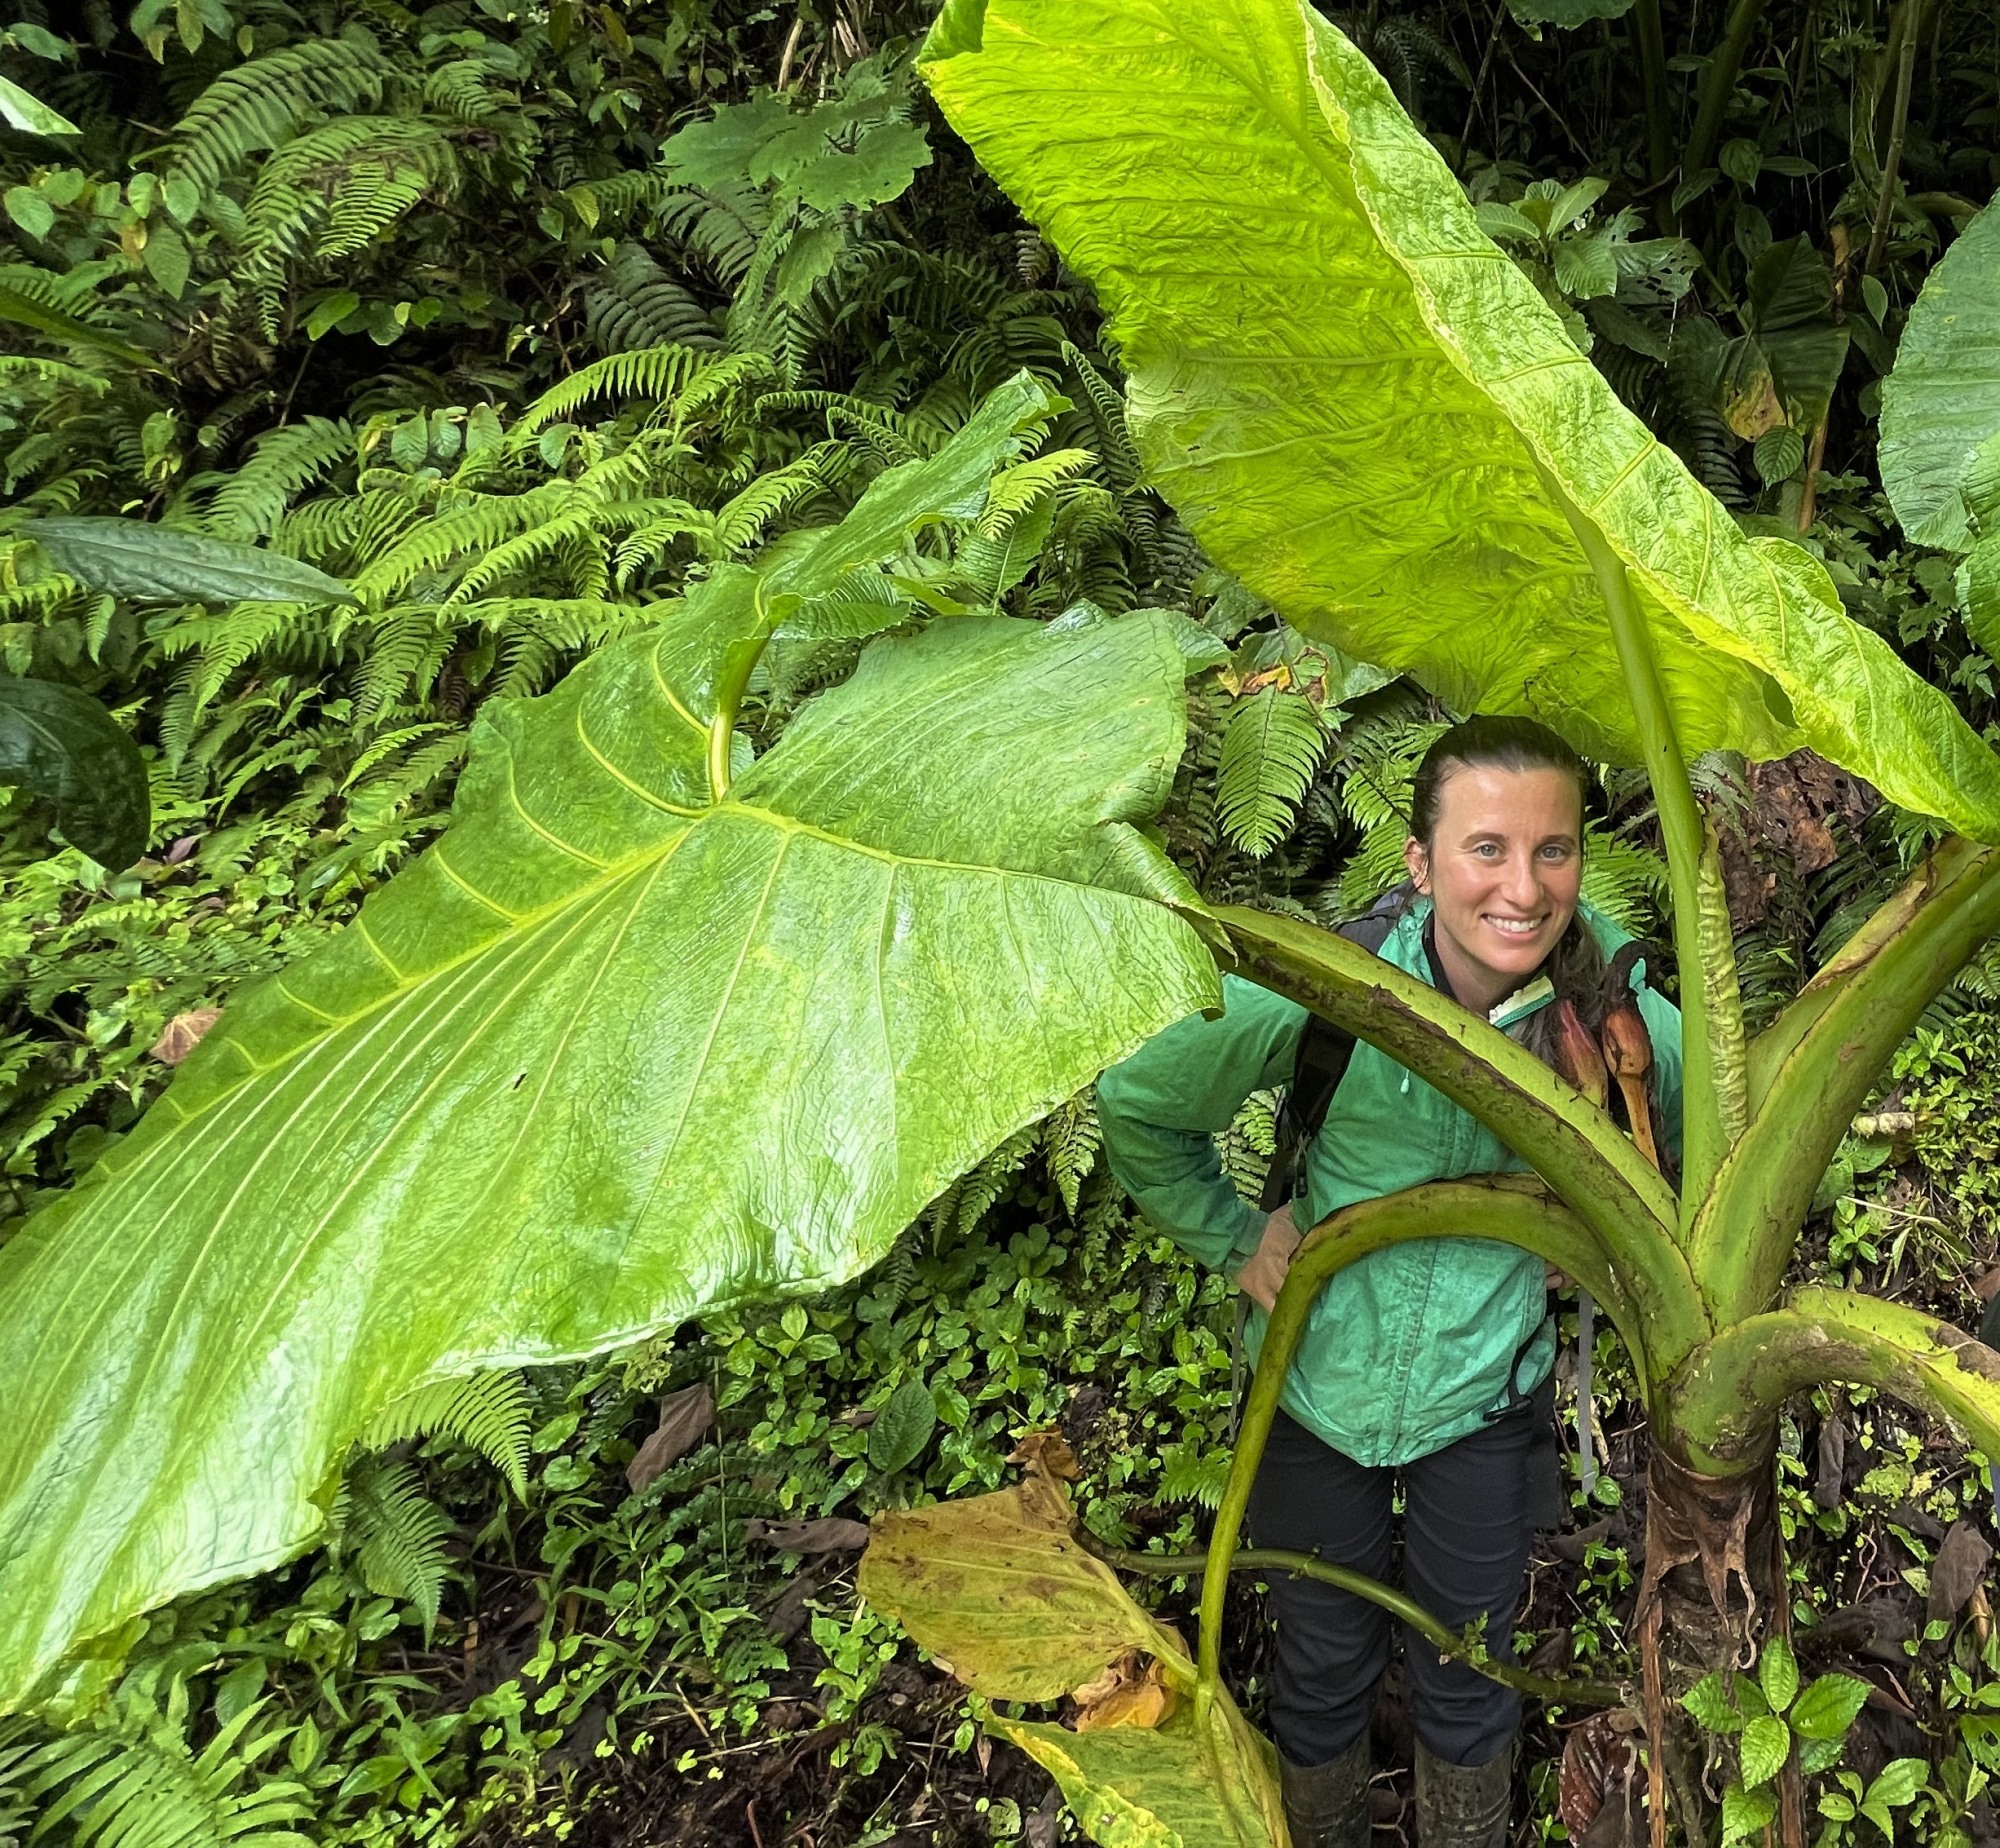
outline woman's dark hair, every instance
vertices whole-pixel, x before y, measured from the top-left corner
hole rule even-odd
[[[1435,739],[1420,762],[1411,790],[1410,833],[1428,847],[1435,829],[1442,787],[1457,769],[1490,768],[1516,772],[1547,768],[1568,774],[1576,783],[1580,808],[1590,788],[1590,775],[1580,756],[1553,730],[1529,718],[1506,715],[1480,715],[1451,726]]]
[[[1550,768],[1572,777],[1577,785],[1580,814],[1592,780],[1582,759],[1557,733],[1532,719],[1506,715],[1479,715],[1448,728],[1431,744],[1420,763],[1411,789],[1410,833],[1428,849],[1437,825],[1442,790],[1453,774],[1464,769],[1487,768],[1518,772]],[[1569,998],[1592,1028],[1597,1027],[1606,961],[1593,934],[1578,913],[1542,966],[1559,999]],[[1526,1017],[1511,1034],[1546,1063],[1556,1064],[1557,1009],[1551,1004]]]

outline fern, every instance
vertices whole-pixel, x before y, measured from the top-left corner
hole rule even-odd
[[[261,541],[275,533],[288,505],[301,491],[320,482],[342,462],[354,456],[354,433],[347,421],[314,416],[264,433],[245,462],[217,486],[209,503],[207,524],[221,537]]]
[[[504,1370],[439,1382],[416,1390],[377,1412],[360,1440],[367,1449],[380,1450],[406,1438],[441,1436],[455,1439],[485,1456],[503,1473],[516,1495],[525,1499],[531,1398],[526,1381],[518,1371]]]
[[[254,1700],[221,1727],[197,1755],[174,1727],[158,1716],[106,1728],[62,1734],[24,1750],[0,1732],[0,1779],[8,1779],[37,1816],[31,1841],[64,1827],[75,1848],[310,1848],[308,1837],[284,1824],[311,1817],[310,1793],[298,1782],[262,1777],[239,1745],[266,1703]],[[264,1748],[284,1737],[267,1733],[256,1743]],[[7,1802],[4,1782],[0,1784],[0,1807]]]
[[[1096,1164],[1102,1140],[1094,1090],[1086,1089],[1059,1105],[1043,1124],[1043,1148],[1048,1169],[1071,1219],[1076,1219],[1081,1188]]]
[[[619,245],[607,267],[585,288],[584,299],[592,334],[598,346],[612,353],[672,346],[698,350],[720,346],[720,340],[712,313],[682,283],[667,273],[642,246],[634,244]]]
[[[183,117],[174,132],[172,177],[183,178],[206,192],[225,174],[237,170],[256,153],[282,146],[312,116],[371,109],[379,103],[394,72],[371,37],[353,28],[342,39],[313,38],[241,64],[215,79]]]
[[[712,360],[710,355],[678,341],[615,354],[582,368],[544,393],[525,410],[515,424],[515,437],[534,433],[599,399],[639,397],[665,401],[674,397]]]
[[[435,1623],[449,1558],[444,1543],[456,1530],[450,1516],[426,1495],[416,1470],[408,1463],[363,1455],[348,1469],[336,1522],[340,1551],[352,1553],[367,1588],[378,1595],[404,1599],[419,1611],[427,1630]]]
[[[1231,1453],[1226,1447],[1206,1447],[1196,1442],[1178,1442],[1165,1445],[1161,1452],[1161,1475],[1156,1497],[1163,1502],[1190,1502],[1210,1512],[1219,1509],[1230,1469]]]
[[[949,1187],[930,1208],[928,1216],[935,1239],[941,1247],[947,1237],[968,1238],[989,1209],[999,1200],[1015,1174],[1025,1165],[1035,1145],[1039,1130],[1032,1126],[1007,1139]]]
[[[1231,719],[1222,744],[1216,809],[1224,836],[1247,852],[1261,859],[1283,838],[1326,750],[1327,731],[1308,698],[1271,687],[1242,700]]]

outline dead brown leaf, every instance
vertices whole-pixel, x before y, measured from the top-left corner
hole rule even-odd
[[[658,1424],[625,1468],[628,1485],[634,1494],[644,1489],[672,1464],[693,1449],[715,1422],[715,1408],[709,1385],[699,1381],[660,1400]]]
[[[1080,1475],[1080,1466],[1073,1449],[1060,1430],[1048,1429],[1027,1432],[1006,1459],[1008,1463],[1018,1464],[1032,1473],[1040,1472],[1059,1481],[1077,1481]]]
[[[1133,1649],[1114,1659],[1100,1674],[1071,1694],[1078,1707],[1071,1723],[1077,1732],[1086,1732],[1120,1726],[1154,1729],[1171,1715],[1178,1696],[1166,1682],[1160,1662]]]
[[[1948,1530],[1930,1569],[1926,1618],[1933,1620],[1954,1620],[1968,1603],[1984,1576],[1993,1555],[1993,1547],[1969,1521],[1958,1520]]]
[[[188,1057],[221,1015],[220,1008],[207,1007],[186,1011],[171,1019],[149,1051],[149,1056],[166,1065],[177,1065]]]
[[[803,1554],[817,1554],[860,1551],[869,1543],[870,1529],[862,1522],[836,1517],[824,1517],[805,1521],[775,1521],[752,1517],[745,1525],[745,1538],[748,1542],[765,1544],[775,1549]]]

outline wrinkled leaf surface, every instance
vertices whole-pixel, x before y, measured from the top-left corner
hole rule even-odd
[[[1961,551],[1971,543],[1960,484],[1976,449],[2000,428],[2000,210],[1980,211],[1927,276],[1902,332],[1893,367],[1883,385],[1879,453],[1884,488],[1906,535],[1915,543]]]
[[[1213,556],[1302,628],[1370,661],[1411,673],[1457,709],[1530,712],[1595,756],[1635,763],[1638,743],[1600,592],[1552,486],[1595,525],[1634,578],[1685,750],[1729,747],[1767,759],[1808,744],[1902,802],[1984,839],[2000,838],[2000,763],[1947,702],[1843,612],[1826,571],[1797,544],[1744,537],[1718,503],[1622,404],[1530,282],[1482,231],[1458,184],[1365,59],[1305,0],[950,0],[925,46],[922,68],[947,116],[1026,212],[1100,292],[1127,367],[1134,436],[1149,474]]]
[[[1026,380],[996,396],[941,455],[890,473],[779,578],[721,571],[659,627],[606,648],[544,698],[485,708],[450,830],[326,948],[234,1001],[144,1120],[79,1189],[1,1249],[0,1706],[21,1701],[73,1645],[176,1593],[282,1562],[312,1540],[343,1452],[376,1409],[437,1378],[590,1353],[664,1329],[705,1308],[829,1285],[868,1266],[948,1180],[1163,1025],[1216,999],[1214,964],[1192,931],[1153,900],[1187,888],[1133,825],[1158,807],[1182,750],[1184,664],[1171,622],[1153,615],[1060,632],[1003,618],[960,620],[871,648],[852,680],[818,699],[718,800],[707,773],[718,675],[742,668],[741,644],[834,573],[896,553],[915,527],[970,505],[1047,396]]]
[[[1111,1568],[1084,1550],[1072,1533],[1068,1496],[1045,1470],[1032,1467],[1020,1482],[990,1494],[877,1515],[858,1584],[867,1601],[889,1614],[968,1686],[991,1699],[1051,1701],[1090,1683],[1115,1659],[1134,1648],[1157,1657],[1185,1682],[1194,1672],[1180,1641],[1134,1602]]]
[[[1124,1727],[1077,1733],[1057,1725],[993,1718],[987,1724],[1031,1755],[1053,1775],[1083,1831],[1104,1848],[1276,1848],[1285,1841],[1275,1775],[1268,1750],[1231,1711],[1217,1745],[1205,1742],[1197,1733],[1191,1711],[1185,1711],[1159,1730]]]

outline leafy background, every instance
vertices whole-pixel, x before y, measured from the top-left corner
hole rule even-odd
[[[0,75],[79,132],[1,132],[0,664],[101,698],[146,755],[156,824],[145,858],[109,871],[64,845],[33,798],[0,790],[0,1238],[133,1126],[207,1008],[326,935],[439,828],[481,702],[539,690],[713,568],[839,513],[884,466],[934,450],[991,387],[1026,366],[1072,407],[935,563],[937,596],[1028,617],[1155,604],[1184,609],[1231,651],[1194,684],[1191,741],[1162,830],[1206,894],[1338,920],[1397,878],[1408,776],[1445,715],[1401,684],[1307,644],[1210,565],[1140,480],[1092,302],[944,131],[906,73],[922,6],[658,0],[633,5],[145,0],[133,11],[19,3],[0,37]],[[82,1678],[69,1729],[0,1721],[0,1840],[169,1842],[996,1841],[1064,1839],[1047,1780],[972,1724],[955,1687],[852,1596],[853,1524],[877,1507],[999,1482],[1022,1431],[1061,1423],[1082,1456],[1084,1518],[1105,1539],[1172,1550],[1197,1540],[1227,1460],[1228,1299],[1123,1209],[1081,1095],[952,1185],[866,1280],[818,1300],[729,1316],[588,1366],[490,1378],[403,1408],[356,1448],[327,1547],[283,1573],[185,1601],[146,1622],[124,1667]],[[1899,534],[1876,487],[1880,383],[1921,280],[1994,186],[2000,73],[1989,14],[1964,0],[1765,0],[1738,46],[1706,9],[1385,4],[1339,15],[1449,159],[1477,209],[1618,392],[1754,531],[1804,535],[1859,616],[1990,733],[1994,662],[1955,558]],[[1940,1843],[2000,1836],[1982,1789],[2000,1754],[1995,1643],[1965,1536],[1991,1532],[1990,1482],[1945,1436],[1857,1392],[1801,1408],[1784,1441],[1801,1657],[1874,1683],[1842,1764],[1815,1782],[1831,1844],[1879,1826]],[[1806,1263],[1970,1322],[1995,1261],[2000,963],[1975,966],[1903,1054],[1876,1128],[1842,1151]],[[1704,761],[1703,792],[1728,822],[1731,895],[1753,1007],[1773,1007],[1922,845],[1923,825],[1805,757],[1772,767]],[[31,539],[31,518],[122,512],[268,547],[353,582],[355,607],[147,603],[90,592]],[[1622,1647],[1643,1438],[1609,1337],[1594,1356],[1602,1473],[1540,1556],[1526,1625],[1545,1665]],[[1642,789],[1615,775],[1592,825],[1592,893],[1638,928],[1652,928],[1662,885]],[[855,663],[854,643],[777,648],[746,709],[760,748]],[[1558,1836],[1554,1729],[1537,1722],[1529,1836]],[[1269,1147],[1269,1100],[1252,1100],[1224,1153],[1249,1188]],[[1254,1599],[1240,1593],[1234,1651],[1254,1711],[1263,1663]],[[1644,106],[1652,20],[1665,82]]]

